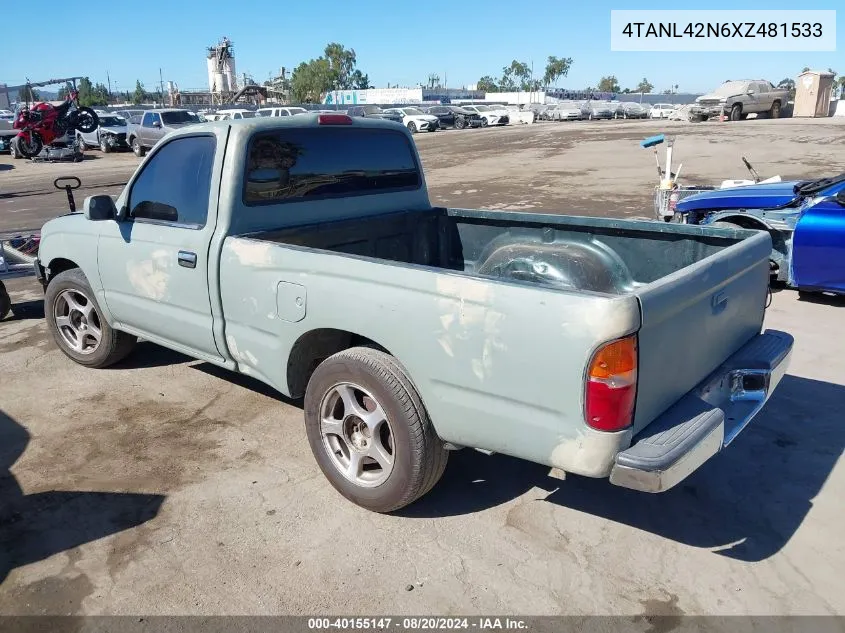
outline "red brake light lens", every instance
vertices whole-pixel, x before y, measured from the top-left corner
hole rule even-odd
[[[593,356],[588,369],[585,392],[585,414],[587,424],[594,429],[604,431],[618,431],[629,427],[633,422],[633,418],[637,384],[637,336],[633,335],[607,344],[598,349]]]
[[[320,114],[318,117],[318,124],[323,125],[350,125],[354,122],[351,117],[345,114]]]

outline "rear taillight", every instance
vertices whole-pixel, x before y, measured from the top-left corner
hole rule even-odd
[[[637,336],[633,335],[606,344],[595,352],[590,362],[586,378],[585,401],[585,415],[587,424],[592,428],[603,431],[617,431],[629,427],[633,422],[633,417],[637,384]]]
[[[353,122],[351,117],[345,114],[320,114],[318,117],[318,124],[325,125],[351,125]]]

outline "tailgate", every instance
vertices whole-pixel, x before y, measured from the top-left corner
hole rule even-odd
[[[704,379],[761,330],[768,290],[770,269],[771,237],[765,232],[737,231],[738,235],[747,237],[717,253],[643,287],[636,292],[642,312],[642,325],[639,335],[638,385],[634,429],[636,434]]]

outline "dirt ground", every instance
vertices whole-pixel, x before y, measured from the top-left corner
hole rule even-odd
[[[616,614],[845,614],[845,597],[840,588],[845,561],[842,405],[845,401],[845,341],[839,336],[845,300],[802,301],[789,289],[775,293],[765,325],[793,333],[796,344],[790,371],[766,409],[734,443],[676,489],[661,495],[638,494],[585,478],[550,479],[542,466],[466,450],[452,453],[447,472],[435,490],[418,503],[390,517],[369,513],[343,500],[324,479],[310,454],[299,406],[258,383],[143,342],[126,362],[105,371],[86,370],[65,358],[47,336],[39,288],[29,279],[9,283],[16,311],[0,328],[0,614]],[[688,181],[705,184],[746,176],[740,157],[745,154],[763,176],[805,177],[845,171],[845,120],[765,120],[736,123],[599,122],[442,132],[417,137],[433,202],[446,206],[524,209],[625,216],[650,213],[655,160],[637,141],[659,131],[677,133],[676,156]],[[92,154],[80,165],[36,165],[0,158],[0,233],[34,229],[64,210],[64,195],[51,189],[53,177],[78,174],[86,185],[78,194],[117,193],[139,161],[133,156]]]

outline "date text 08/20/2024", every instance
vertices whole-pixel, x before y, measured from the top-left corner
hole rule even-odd
[[[308,630],[370,630],[385,631],[390,630],[407,631],[430,630],[449,630],[453,629],[464,630],[524,630],[528,627],[525,621],[517,618],[485,617],[466,618],[462,617],[404,617],[400,618],[384,617],[343,617],[327,618],[308,618]]]
[[[630,38],[761,38],[821,38],[823,34],[823,25],[818,22],[769,23],[743,22],[706,23],[702,22],[681,24],[673,22],[664,23],[642,22],[628,22],[622,30],[622,34]]]

